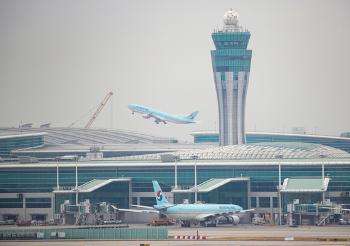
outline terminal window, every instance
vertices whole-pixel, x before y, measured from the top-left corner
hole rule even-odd
[[[257,206],[257,198],[256,197],[252,197],[250,198],[251,204],[251,208],[256,208]]]
[[[152,206],[156,204],[155,198],[153,197],[140,197],[140,205],[147,206]]]
[[[259,207],[262,208],[270,208],[270,197],[260,197],[259,200]]]
[[[275,208],[279,207],[278,202],[278,198],[277,197],[273,197],[273,208]]]

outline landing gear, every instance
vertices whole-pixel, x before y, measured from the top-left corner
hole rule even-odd
[[[200,224],[202,227],[216,227],[217,225],[216,220],[214,219],[212,220],[201,221]]]
[[[182,221],[181,223],[181,227],[190,227],[191,225],[190,221]]]

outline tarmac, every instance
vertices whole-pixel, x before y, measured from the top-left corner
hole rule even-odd
[[[261,237],[259,238],[267,237],[295,237],[305,237],[344,238],[348,238],[350,241],[350,225],[341,226],[336,225],[332,226],[324,226],[320,227],[314,226],[302,226],[296,227],[280,226],[260,225],[260,226],[240,224],[236,226],[228,225],[222,225],[215,227],[209,227],[205,228],[201,227],[183,228],[176,226],[173,227],[169,226],[169,236],[184,235],[196,235],[198,230],[198,235],[205,236],[210,239],[218,239],[232,237],[232,238],[247,237]]]
[[[228,225],[221,225],[217,227],[212,227],[206,228],[200,227],[182,228],[177,225],[168,227],[169,231],[169,240],[153,241],[142,240],[134,241],[92,241],[74,240],[66,241],[62,240],[58,241],[0,241],[0,246],[13,246],[17,245],[26,246],[41,246],[45,245],[54,246],[69,246],[118,245],[126,245],[130,246],[137,245],[146,244],[158,246],[161,245],[350,245],[350,225],[341,226],[339,225],[319,227],[313,226],[301,226],[294,228],[286,226],[263,226],[245,225],[241,224],[236,226]],[[199,236],[205,236],[207,240],[177,240],[173,238],[176,236],[197,236],[197,231]],[[128,225],[132,228],[140,228],[146,225]]]

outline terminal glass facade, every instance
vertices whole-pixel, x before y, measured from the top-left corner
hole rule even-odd
[[[202,202],[209,203],[231,204],[235,204],[239,205],[245,209],[249,208],[248,207],[248,181],[233,181],[235,182],[230,182],[215,189],[211,191],[207,192],[198,192],[198,200]],[[182,203],[186,198],[190,203],[194,203],[194,192],[188,193],[180,192],[182,193],[175,193],[174,197],[175,203]]]
[[[79,186],[93,179],[128,178],[132,178],[132,192],[153,192],[151,180],[156,180],[160,183],[162,188],[165,192],[170,191],[174,184],[174,168],[161,168],[147,169],[143,168],[126,170],[127,169],[113,168],[84,169],[78,171],[78,176]],[[256,192],[274,192],[278,183],[278,166],[263,166],[261,167],[225,167],[207,168],[197,167],[197,174],[198,184],[213,178],[250,177],[251,191]],[[56,168],[46,170],[36,169],[29,170],[25,169],[20,171],[14,170],[0,171],[0,193],[7,193],[44,192],[51,192],[56,186]],[[325,175],[331,178],[328,189],[330,191],[350,191],[350,166],[328,166],[325,163]],[[313,166],[294,166],[282,167],[282,180],[289,177],[321,177],[322,174],[321,165]],[[194,186],[194,170],[188,168],[178,167],[178,184],[184,189]],[[69,169],[61,170],[59,176],[59,182],[61,187],[71,188],[75,186],[75,168]]]
[[[151,180],[158,180],[164,192],[170,192],[174,184],[174,168],[166,168],[162,167],[152,168],[119,168],[105,167],[89,169],[91,168],[79,168],[78,174],[79,186],[93,179],[131,178],[132,182],[132,192],[153,192]],[[231,167],[217,166],[213,163],[214,168],[197,167],[198,173],[198,184],[213,178],[250,177],[250,192],[277,192],[278,178],[278,166],[233,166]],[[56,185],[56,168],[44,169],[35,169],[21,168],[23,169],[2,170],[0,173],[0,193],[27,193],[52,192]],[[350,181],[350,165],[344,165],[338,166],[325,164],[325,175],[331,179],[328,187],[328,191],[333,192],[341,192],[341,197],[332,195],[330,200],[346,202],[349,201]],[[282,179],[293,177],[321,177],[322,173],[321,165],[307,166],[303,165],[295,166],[282,166]],[[181,189],[186,189],[191,188],[194,184],[194,172],[193,168],[178,167],[178,183]],[[60,170],[60,188],[72,189],[75,185],[75,168]],[[124,197],[122,202],[115,200],[114,202],[125,204],[129,191],[127,187],[120,184],[113,184],[99,190],[104,194],[101,199],[109,198],[113,191],[117,190],[123,193],[122,197]],[[7,200],[5,201],[0,200],[1,204],[17,204],[18,201]],[[207,197],[203,196],[204,200],[213,201],[214,193]],[[116,200],[119,195],[113,193],[113,196]],[[236,187],[234,182],[232,189]],[[85,195],[81,195],[81,200]],[[105,191],[103,189],[110,189]]]
[[[0,157],[7,158],[12,157],[11,152],[13,150],[20,149],[43,146],[44,145],[44,141],[43,136],[29,136],[23,137],[20,136],[16,137],[12,137],[4,138],[0,139]]]

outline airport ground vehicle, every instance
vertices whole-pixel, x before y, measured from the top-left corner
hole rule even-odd
[[[160,219],[155,219],[150,222],[149,225],[152,226],[166,226],[173,225],[175,224],[174,220],[167,218],[158,218]]]

